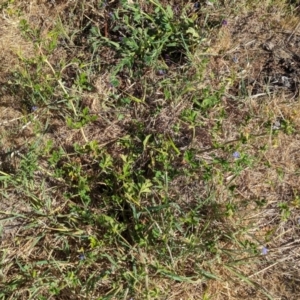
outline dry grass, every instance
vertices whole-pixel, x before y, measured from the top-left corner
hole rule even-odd
[[[41,288],[35,294],[53,299],[94,299],[104,296],[113,289],[115,293],[110,299],[120,299],[118,292],[124,291],[122,299],[131,299],[135,294],[146,299],[212,299],[216,300],[247,299],[299,299],[299,228],[300,212],[299,151],[300,137],[298,74],[293,71],[289,78],[291,85],[287,87],[275,83],[275,75],[288,76],[283,70],[286,62],[276,58],[276,53],[266,50],[264,46],[266,40],[297,55],[293,57],[296,68],[300,63],[297,48],[299,36],[298,16],[281,1],[243,1],[239,4],[204,6],[203,13],[210,22],[226,19],[227,23],[212,27],[204,46],[193,53],[189,68],[178,63],[169,66],[167,78],[157,74],[155,67],[149,68],[136,83],[128,75],[120,76],[120,87],[113,87],[108,68],[110,51],[98,50],[99,60],[88,49],[85,33],[72,36],[72,32],[86,25],[87,20],[97,16],[102,27],[109,26],[109,21],[95,10],[94,1],[72,4],[58,0],[56,5],[31,1],[29,6],[8,1],[2,9],[0,47],[1,98],[0,102],[1,174],[8,177],[3,180],[0,210],[4,219],[13,213],[21,215],[11,222],[2,224],[1,250],[3,254],[0,288],[16,280],[20,264],[29,266],[35,262],[51,261],[56,266],[47,273],[47,265],[31,269],[32,277],[20,284],[20,290],[4,295],[4,299],[34,299],[30,286],[31,281]],[[125,187],[115,181],[115,191],[110,191],[98,163],[108,153],[114,160],[115,174],[122,174],[122,159],[131,152],[138,151],[141,144],[145,151],[132,164],[134,169],[145,169],[149,177],[163,164],[155,154],[161,146],[161,154],[178,150],[181,154],[174,158],[175,169],[181,171],[161,190],[152,191],[153,198],[142,198],[140,206],[152,200],[151,207],[159,206],[166,193],[181,208],[172,207],[178,232],[170,229],[165,259],[160,260],[155,248],[133,243],[131,253],[124,253],[123,245],[102,241],[101,260],[91,255],[88,266],[79,270],[78,255],[83,247],[93,253],[84,237],[106,236],[105,229],[97,225],[98,219],[91,220],[74,210],[77,206],[84,210],[78,199],[76,167],[90,179],[89,189],[95,194],[89,211],[97,216],[110,213],[103,195],[118,193]],[[21,98],[27,94],[17,89],[13,76],[14,72],[28,70],[25,61],[40,56],[42,52],[48,61],[37,68],[49,86],[53,85],[54,97],[34,111]],[[199,241],[205,243],[207,236],[215,234],[219,237],[211,252],[205,249],[176,256],[177,248],[170,250],[169,245],[178,239],[185,242],[183,248],[192,245],[189,235],[180,235],[185,226],[200,234]],[[41,30],[40,37],[45,41],[51,41],[51,35],[59,29],[68,46],[57,46],[49,55],[20,29],[20,19],[24,19],[35,28]],[[210,94],[216,94],[220,101],[208,109],[199,110],[195,124],[181,117],[188,110],[198,109],[192,99],[200,97],[208,86]],[[113,259],[118,259],[110,273],[86,295],[81,285],[98,269],[107,269]],[[87,106],[91,115],[97,118],[80,129],[70,127],[66,120],[81,112]],[[22,159],[31,152],[39,154],[33,174],[33,184],[22,172]],[[59,281],[66,276],[71,283],[57,296],[49,296],[42,276],[47,276],[44,281]],[[198,173],[189,170],[181,149],[195,150],[197,161],[202,163]],[[62,149],[65,153],[54,168],[48,160],[54,152],[45,150],[50,139],[55,150]],[[57,71],[61,65],[63,82],[71,100],[64,100],[65,95],[51,70],[50,65]],[[92,89],[82,89],[75,79],[82,70],[86,73]],[[192,212],[197,214],[199,226],[189,225],[185,219]],[[150,222],[158,223],[142,211],[140,217],[142,226]],[[194,270],[205,270],[218,279],[205,279]],[[232,156],[233,151],[239,151],[243,160],[240,167]],[[91,155],[88,149],[95,139],[100,148]],[[75,13],[74,20],[66,23],[66,14],[69,10]],[[210,199],[214,204],[199,204],[199,199]],[[211,167],[211,177],[207,182],[205,171]],[[76,283],[72,282],[72,272],[81,279]],[[129,273],[134,263],[141,270]],[[260,255],[264,246],[268,249],[267,255]],[[60,167],[65,173],[53,176]],[[162,136],[166,139],[161,143],[154,139]],[[168,275],[169,268],[180,275]],[[71,248],[65,258],[65,245]],[[141,135],[141,126],[145,127],[145,135]],[[121,280],[118,276],[122,271],[125,275]],[[75,152],[78,145],[83,147],[79,152]],[[113,176],[107,168],[107,178]],[[130,289],[125,284],[134,281]],[[168,144],[171,138],[176,144]],[[73,64],[72,58],[79,59]],[[107,260],[105,255],[113,257]]]

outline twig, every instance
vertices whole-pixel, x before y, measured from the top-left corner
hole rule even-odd
[[[300,25],[300,21],[296,26],[294,30],[293,30],[291,34],[288,38],[286,42],[288,43],[299,27]]]

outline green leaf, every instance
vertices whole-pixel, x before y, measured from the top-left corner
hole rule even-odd
[[[152,136],[152,134],[148,134],[150,135],[147,135],[143,142],[144,150],[145,152],[146,147],[150,137]]]
[[[150,187],[153,185],[149,179],[146,179],[146,180],[142,185],[140,189],[139,194],[140,196],[143,193],[149,193],[151,192]]]
[[[200,271],[202,275],[210,279],[221,280],[220,278],[213,274],[204,270],[202,270]]]
[[[174,16],[173,11],[170,5],[168,5],[166,9],[167,15],[169,19],[173,19]]]
[[[101,38],[109,44],[113,45],[116,49],[116,50],[120,50],[120,48],[121,48],[119,43],[111,41],[111,40],[105,37],[103,37]]]
[[[164,270],[159,270],[159,274],[160,273],[169,278],[170,278],[175,281],[182,282],[196,283],[197,281],[198,280],[194,277],[187,277],[178,275]]]
[[[180,155],[180,151],[175,145],[172,139],[171,138],[170,136],[169,139],[170,144],[177,154],[178,155]]]
[[[190,33],[194,38],[200,38],[199,34],[198,34],[194,28],[190,27],[186,32],[186,33]]]

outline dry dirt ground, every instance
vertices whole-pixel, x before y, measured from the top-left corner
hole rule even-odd
[[[226,136],[223,141],[236,139],[237,128],[242,124],[245,135],[252,135],[251,151],[262,162],[259,168],[244,171],[242,176],[236,181],[236,201],[244,201],[246,209],[242,214],[242,223],[247,222],[255,224],[250,235],[261,237],[272,236],[266,245],[271,251],[262,261],[259,268],[253,266],[250,260],[248,266],[244,265],[238,268],[244,274],[253,279],[273,295],[274,299],[296,299],[300,297],[299,281],[300,277],[299,266],[299,220],[300,214],[297,202],[299,191],[299,150],[300,142],[299,130],[300,126],[299,115],[300,111],[299,98],[300,31],[298,15],[292,17],[281,14],[280,8],[274,6],[273,10],[263,13],[260,7],[228,21],[228,25],[217,33],[211,50],[211,54],[223,53],[213,57],[210,64],[212,72],[218,76],[217,84],[223,77],[235,78],[229,83],[228,91],[224,97],[229,117],[224,125]],[[222,293],[214,299],[264,299],[263,295],[258,295],[255,291],[255,286],[246,288],[239,283],[231,283],[225,282]],[[276,130],[276,126],[283,122],[287,124],[293,124],[293,133],[287,134],[280,133],[276,136],[269,134],[264,134],[267,122]],[[281,222],[278,207],[279,202],[290,203],[293,208],[288,222]],[[251,213],[251,207],[254,199],[263,199],[268,203],[267,208],[259,213]],[[245,96],[245,102],[236,105],[235,96]],[[262,155],[258,154],[262,145],[268,145],[268,150]],[[245,119],[250,113],[252,117],[248,123]],[[216,282],[216,295],[220,287]],[[283,177],[278,170],[283,170]],[[232,277],[228,272],[228,278]]]
[[[235,198],[237,203],[244,203],[237,219],[231,221],[236,225],[240,221],[241,227],[251,225],[252,230],[249,234],[249,240],[265,241],[265,235],[269,236],[266,246],[269,250],[268,255],[235,267],[238,271],[257,283],[252,286],[240,280],[234,279],[233,274],[221,266],[212,271],[229,280],[208,282],[206,288],[208,294],[213,295],[211,299],[268,299],[256,290],[258,285],[278,300],[300,300],[300,247],[299,229],[300,213],[299,209],[300,181],[299,173],[300,161],[300,114],[299,91],[300,61],[300,20],[297,15],[292,17],[282,13],[281,8],[265,11],[263,5],[254,9],[226,19],[227,24],[213,32],[208,52],[210,59],[206,72],[206,83],[216,88],[226,82],[227,88],[222,99],[223,104],[228,116],[222,125],[223,134],[219,136],[219,143],[235,140],[242,130],[249,142],[248,153],[255,155],[261,163],[260,168],[245,170],[235,183]],[[23,152],[31,140],[35,139],[30,121],[24,128],[24,119],[35,114],[20,105],[20,100],[7,91],[12,70],[18,67],[19,56],[30,58],[36,52],[31,42],[23,38],[18,27],[19,21],[17,14],[4,11],[0,17],[1,34],[0,39],[0,129],[1,143],[0,147],[1,171],[5,173],[16,165],[12,153],[17,150]],[[27,20],[34,22],[41,20],[42,29],[46,31],[51,25],[51,20],[65,8],[63,1],[57,1],[56,9],[46,1],[29,1],[30,5],[25,9]],[[69,130],[61,120],[50,117],[52,123],[57,125],[48,135],[65,149],[75,140],[84,143],[84,136],[76,131]],[[101,119],[97,134],[94,128],[85,127],[85,135],[87,139],[96,134],[103,143],[108,142],[122,136],[122,124],[115,122],[105,122]],[[177,284],[170,299],[200,299],[198,287],[194,287]],[[101,100],[108,92],[104,77],[96,80],[97,90],[92,94],[86,95],[86,100],[91,109],[97,113],[99,108],[94,100],[101,96]],[[18,212],[26,210],[26,204],[14,201],[17,197],[8,191],[9,198],[1,203],[0,210]],[[289,203],[292,210],[288,222],[282,222],[278,205],[279,201]],[[196,143],[205,147],[210,147],[209,137],[203,142],[203,132],[199,129],[196,133]],[[261,212],[252,212],[253,202],[259,199],[268,203]],[[285,127],[286,131],[275,135],[266,130],[267,126]],[[226,200],[228,191],[219,189],[220,201]],[[200,54],[195,56],[195,63],[202,58]],[[214,120],[216,110],[208,118]],[[260,151],[260,147],[266,145],[266,151]],[[37,118],[44,118],[42,114],[36,113]]]

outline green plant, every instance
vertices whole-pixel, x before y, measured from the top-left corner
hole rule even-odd
[[[200,42],[201,38],[197,32],[195,20],[189,17],[184,13],[179,19],[174,16],[173,10],[169,4],[164,8],[158,1],[151,1],[153,8],[153,12],[144,11],[139,4],[130,4],[126,2],[117,10],[114,13],[110,12],[109,15],[114,25],[110,33],[111,38],[102,35],[97,25],[91,28],[89,40],[94,52],[104,44],[115,50],[119,59],[118,63],[113,69],[113,77],[120,72],[126,67],[131,73],[131,68],[147,66],[154,66],[163,54],[171,56],[189,51],[188,47],[192,47]]]
[[[258,40],[245,27],[242,35],[231,34],[247,24],[247,7],[260,7],[251,17],[258,22],[273,20],[269,30],[279,21],[269,13],[260,19],[261,5],[270,10],[270,5],[255,1],[225,4],[221,1],[174,3],[152,0],[136,3],[129,1],[89,1],[59,4],[44,11],[40,23],[31,16],[22,1],[7,1],[0,6],[4,24],[0,48],[8,31],[17,32],[7,20],[12,16],[20,20],[19,37],[25,52],[18,52],[19,61],[9,70],[7,57],[12,54],[3,48],[2,78],[9,78],[9,82],[1,82],[0,158],[1,270],[0,299],[44,299],[68,297],[74,299],[193,299],[212,299],[226,295],[234,298],[233,292],[237,290],[249,297],[295,297],[287,291],[268,292],[273,273],[280,281],[280,269],[292,269],[281,256],[295,245],[291,241],[297,232],[298,189],[297,118],[282,120],[274,128],[269,115],[296,116],[299,109],[297,101],[282,101],[285,97],[258,99],[249,97],[248,88],[253,84],[253,92],[260,88],[262,70],[256,66],[268,55],[256,59],[264,50],[250,51],[248,41]],[[88,109],[90,98],[97,103],[97,111]],[[236,43],[244,45],[238,49],[240,60],[236,62]],[[277,19],[285,13],[276,5],[271,9],[278,9]],[[41,9],[32,2],[30,13]],[[250,65],[254,83],[247,77]],[[290,48],[296,35],[292,33]]]
[[[75,129],[79,129],[93,121],[97,120],[97,116],[90,115],[89,112],[88,108],[87,107],[83,109],[81,114],[76,116],[76,119],[80,119],[78,121],[74,121],[70,118],[68,118],[66,119],[67,125],[71,128]]]

